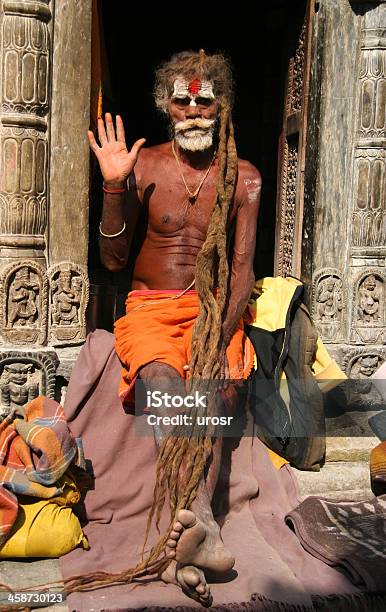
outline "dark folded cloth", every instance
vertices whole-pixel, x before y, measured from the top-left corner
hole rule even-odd
[[[386,410],[380,412],[374,416],[370,417],[368,421],[370,426],[377,437],[382,441],[386,441]]]
[[[360,502],[342,502],[318,498],[313,496],[308,498],[286,516],[287,523],[292,527],[305,549],[313,555],[328,564],[344,571],[349,577],[353,583],[371,593],[386,593],[386,496]]]

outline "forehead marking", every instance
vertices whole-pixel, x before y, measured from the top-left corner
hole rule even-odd
[[[200,79],[198,78],[196,78],[189,83],[188,88],[189,93],[194,94],[192,95],[197,95],[197,94],[201,89],[202,83]]]
[[[192,99],[198,95],[202,97],[213,99],[215,98],[213,91],[213,85],[211,81],[202,81],[198,78],[194,79],[188,84],[183,78],[177,78],[174,82],[174,87],[172,97],[188,97]]]

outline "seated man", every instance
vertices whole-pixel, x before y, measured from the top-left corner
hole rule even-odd
[[[155,97],[157,107],[169,116],[172,139],[166,143],[143,150],[144,139],[139,140],[128,151],[121,117],[117,116],[115,125],[110,113],[98,121],[99,147],[93,134],[89,132],[90,145],[98,160],[104,180],[104,201],[100,232],[100,249],[102,261],[109,270],[116,271],[125,267],[133,238],[138,244],[131,291],[128,297],[126,315],[115,324],[116,351],[124,367],[119,394],[125,403],[132,399],[133,385],[138,375],[150,389],[164,389],[189,375],[194,379],[247,378],[253,363],[253,349],[243,333],[242,319],[254,281],[253,266],[261,181],[259,171],[247,161],[237,159],[231,116],[232,98],[232,76],[227,60],[221,55],[207,55],[201,51],[179,53],[157,70]],[[170,500],[171,518],[170,527],[153,548],[145,562],[134,568],[133,575],[158,572],[164,581],[179,584],[187,594],[204,605],[210,604],[210,595],[204,572],[226,573],[233,567],[234,559],[222,542],[219,527],[213,518],[211,501],[217,480],[221,456],[221,439],[213,441],[209,435],[199,438],[165,436],[163,431],[155,430],[160,452],[157,469],[157,484],[150,518],[158,516],[167,494]],[[228,256],[232,269],[228,275]],[[229,252],[232,237],[233,250]]]

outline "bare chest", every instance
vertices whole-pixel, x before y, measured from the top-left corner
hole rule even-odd
[[[209,177],[201,187],[196,197],[192,198],[191,194],[195,191],[196,184],[192,181],[188,182],[189,192],[179,177],[171,176],[162,180],[152,181],[147,188],[148,195],[144,199],[148,212],[148,228],[159,234],[170,235],[187,231],[197,233],[205,236],[213,208],[217,197],[215,176]]]

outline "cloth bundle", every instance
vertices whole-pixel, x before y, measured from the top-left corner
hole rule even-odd
[[[13,410],[0,424],[0,548],[7,544],[7,552],[3,554],[1,549],[0,556],[18,556],[19,544],[11,550],[9,544],[11,536],[14,537],[19,523],[21,528],[27,524],[28,520],[21,521],[22,515],[29,517],[31,525],[46,504],[35,506],[34,501],[38,504],[42,499],[53,503],[57,506],[70,507],[79,501],[80,494],[68,470],[71,464],[80,468],[85,468],[81,439],[74,439],[67,426],[62,407],[53,400],[42,396],[33,400],[23,409]],[[76,539],[72,538],[74,529],[70,528],[69,539],[79,542],[79,522],[71,511],[71,520],[62,522],[65,514],[61,514],[61,526],[65,529],[71,523],[77,532]],[[48,551],[42,550],[41,556],[53,556]],[[54,508],[43,512],[47,519],[47,511],[52,517]],[[68,552],[71,548],[64,546],[63,551]],[[50,525],[46,523],[47,530]]]

